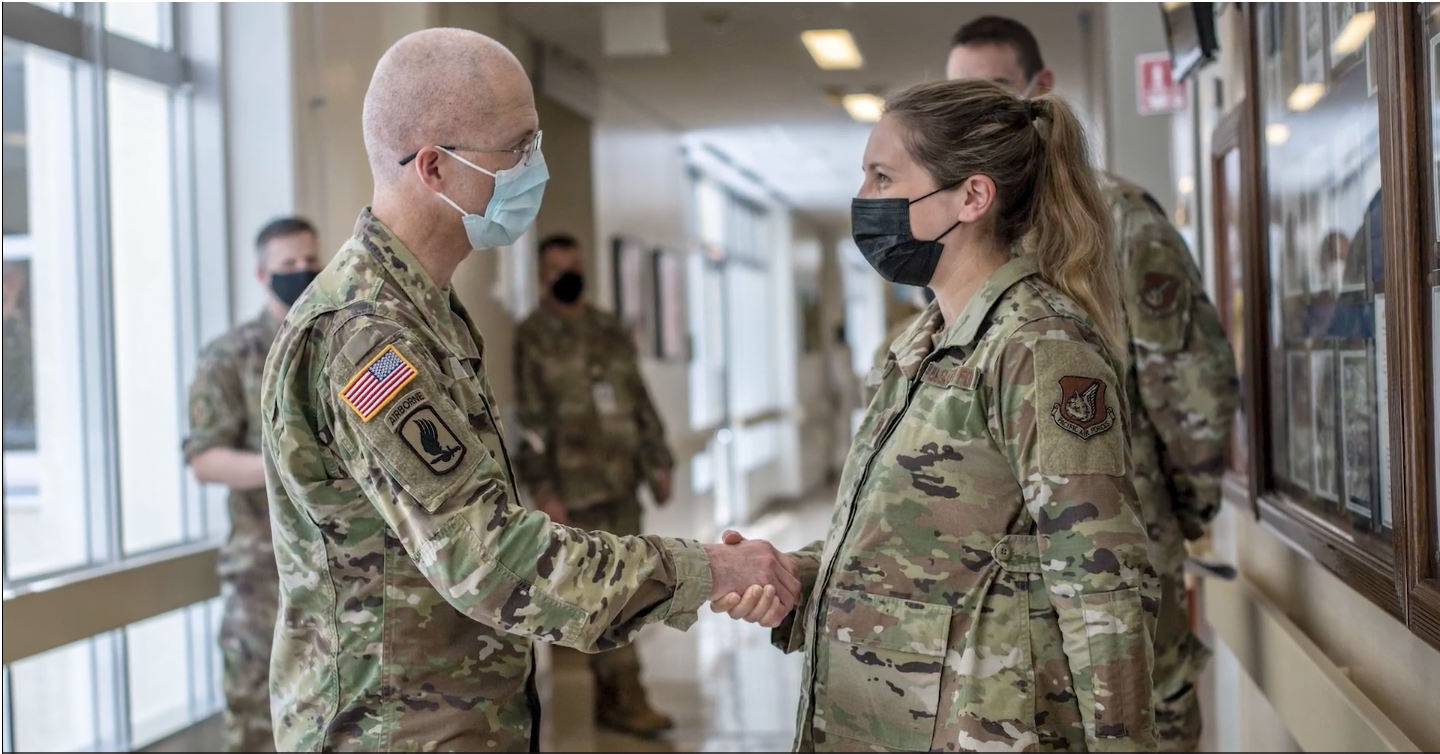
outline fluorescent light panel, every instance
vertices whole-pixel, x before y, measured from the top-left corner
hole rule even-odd
[[[1352,16],[1342,31],[1337,35],[1332,44],[1332,54],[1336,56],[1346,56],[1358,50],[1365,41],[1375,25],[1375,12],[1373,10],[1359,12]]]
[[[842,105],[853,120],[864,123],[873,123],[878,121],[883,113],[884,99],[872,94],[850,94],[842,97]]]
[[[1287,98],[1287,107],[1293,112],[1303,112],[1309,110],[1322,99],[1326,91],[1324,84],[1311,82],[1298,85]]]
[[[1266,128],[1266,137],[1267,143],[1273,146],[1278,146],[1287,142],[1290,137],[1290,130],[1289,126],[1283,123],[1271,123]]]
[[[842,29],[833,30],[811,30],[802,32],[801,37],[804,45],[818,66],[825,70],[838,70],[859,69],[863,64],[863,59],[849,31]]]

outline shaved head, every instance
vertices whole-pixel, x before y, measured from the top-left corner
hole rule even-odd
[[[393,45],[378,62],[365,98],[363,113],[363,138],[378,193],[387,190],[406,173],[399,160],[422,149],[439,145],[485,150],[509,148],[536,128],[533,93],[523,67],[507,48],[486,36],[465,29],[435,28],[409,34]]]

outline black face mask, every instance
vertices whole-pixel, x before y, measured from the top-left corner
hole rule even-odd
[[[584,277],[579,273],[572,271],[567,271],[558,277],[552,284],[551,292],[555,299],[562,303],[569,304],[573,303],[579,299],[584,289]]]
[[[310,270],[303,270],[287,273],[270,273],[270,287],[278,299],[287,306],[292,306],[298,299],[311,282],[318,277],[318,273]]]
[[[852,237],[868,263],[886,280],[893,283],[922,287],[928,286],[943,249],[939,239],[947,235],[961,224],[959,220],[935,240],[925,241],[916,239],[911,233],[909,206],[919,201],[955,187],[948,185],[912,201],[901,198],[852,199]]]

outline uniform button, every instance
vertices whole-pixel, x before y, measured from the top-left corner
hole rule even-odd
[[[995,553],[996,559],[1002,562],[1005,562],[1009,560],[1012,554],[1011,548],[1008,544],[1002,543],[996,546]]]

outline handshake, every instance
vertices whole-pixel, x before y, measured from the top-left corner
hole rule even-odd
[[[793,559],[762,540],[747,540],[735,531],[727,530],[722,537],[722,544],[703,546],[710,563],[712,578],[711,608],[713,612],[729,614],[732,618],[760,624],[768,628],[777,627],[797,604],[803,588]]]

